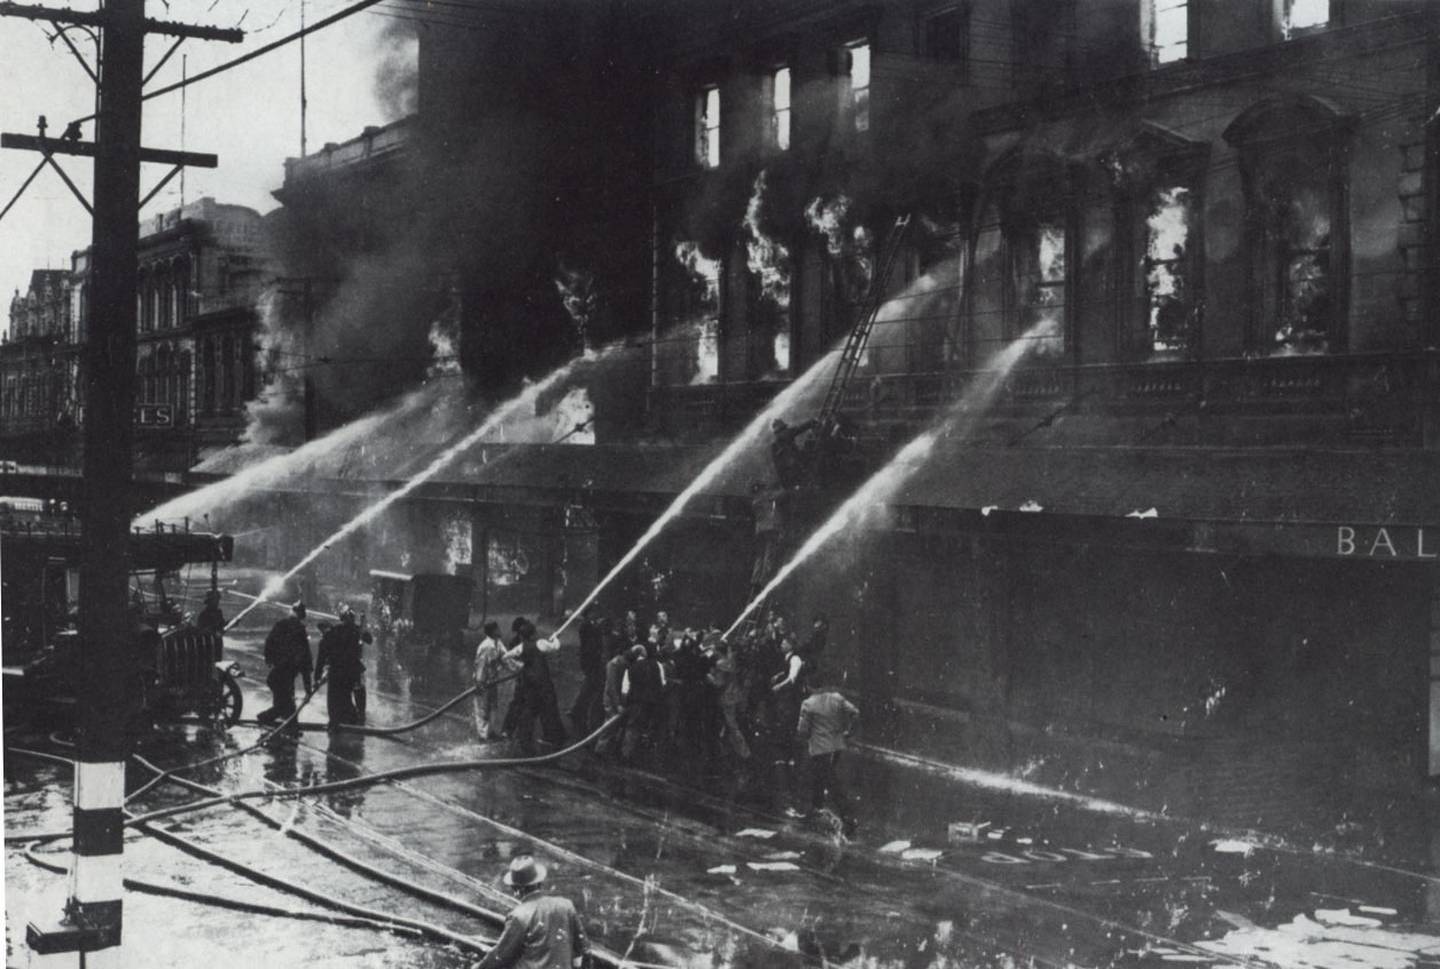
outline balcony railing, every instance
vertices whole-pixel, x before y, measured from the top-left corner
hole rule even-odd
[[[1209,421],[1260,421],[1308,415],[1316,421],[1317,434],[1339,435],[1353,443],[1404,443],[1419,436],[1426,402],[1440,399],[1440,353],[1429,351],[1396,352],[1082,365],[1023,364],[1005,378],[989,412],[995,420],[1043,415],[1068,404],[1073,412],[1118,417],[1173,416]],[[857,374],[842,397],[841,410],[863,431],[891,433],[899,427],[919,430],[943,405],[959,399],[985,372],[953,370],[915,373]],[[657,388],[652,397],[652,413],[658,423],[690,437],[723,431],[738,425],[778,391],[780,385],[770,381]]]

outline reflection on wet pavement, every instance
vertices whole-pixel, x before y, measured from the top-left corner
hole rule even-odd
[[[391,873],[496,911],[511,904],[497,877],[517,853],[536,852],[550,864],[555,887],[575,900],[599,942],[639,963],[745,969],[821,962],[872,969],[1044,966],[1259,965],[1318,967],[1421,967],[1440,959],[1440,936],[1433,927],[1436,881],[1418,861],[1413,872],[1261,838],[1214,832],[1152,814],[1102,809],[1013,787],[972,783],[875,753],[852,755],[853,792],[862,807],[859,840],[779,816],[773,802],[690,763],[665,776],[599,765],[587,754],[557,767],[450,773],[265,804],[262,810],[285,827],[302,829]],[[419,730],[396,738],[318,731],[192,772],[193,780],[229,791],[304,786],[412,765],[508,753],[504,745],[476,743],[464,705]],[[427,921],[470,935],[493,933],[495,926],[411,897],[333,864],[231,809],[177,816],[165,825],[237,860],[330,891],[355,903]],[[278,964],[460,966],[470,960],[451,947],[314,923],[269,919],[261,932],[245,933],[246,953]],[[384,645],[369,664],[370,724],[403,723],[440,705],[469,683],[465,657],[440,649],[411,655]],[[132,833],[126,847],[126,869],[221,894],[294,906],[295,900]],[[137,895],[127,906],[127,932],[164,936],[166,966],[236,945],[234,920],[207,911],[196,932],[174,933],[174,902]],[[51,767],[7,768],[7,831],[69,827],[68,777]],[[144,742],[145,756],[166,767],[241,749],[258,736],[252,727],[221,736],[193,727],[164,727]],[[28,897],[60,879],[27,865],[12,845],[5,879],[12,897]],[[253,672],[261,666],[256,635],[232,641],[229,651]],[[184,802],[196,796],[167,785],[145,795],[143,809]],[[260,679],[245,681],[247,711],[268,705]],[[325,722],[323,692],[305,709],[305,721]],[[7,907],[10,939],[23,938],[23,914]]]

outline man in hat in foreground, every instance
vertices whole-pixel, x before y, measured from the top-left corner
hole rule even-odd
[[[292,606],[291,615],[277,622],[267,636],[264,647],[264,658],[270,670],[266,680],[274,698],[272,707],[258,714],[256,720],[263,724],[272,724],[286,719],[296,712],[294,693],[294,681],[297,674],[302,677],[306,695],[311,692],[313,662],[305,623],[306,609],[302,600]]]
[[[525,855],[514,858],[503,880],[521,901],[508,913],[502,934],[490,951],[473,969],[580,969],[589,951],[589,943],[573,903],[568,899],[545,891],[546,867],[531,856]]]

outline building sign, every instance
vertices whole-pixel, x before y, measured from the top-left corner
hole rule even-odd
[[[1196,523],[1192,528],[1191,550],[1230,554],[1269,555],[1374,562],[1440,562],[1440,525],[1390,524],[1366,524]]]
[[[149,429],[168,429],[176,426],[174,405],[159,403],[136,403],[134,411],[134,422],[137,427]]]
[[[1334,550],[1336,556],[1375,559],[1435,560],[1440,553],[1440,528],[1431,528],[1427,537],[1427,528],[1415,526],[1362,526],[1341,525],[1336,527]]]

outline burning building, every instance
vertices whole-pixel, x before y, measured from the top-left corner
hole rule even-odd
[[[433,320],[454,321],[465,400],[495,400],[586,346],[631,343],[627,361],[586,384],[594,444],[531,437],[482,443],[419,488],[356,556],[355,568],[422,568],[473,575],[477,610],[555,613],[576,602],[767,399],[806,380],[818,388],[796,408],[847,428],[845,459],[810,476],[841,497],[897,452],[919,454],[882,502],[777,589],[775,603],[796,618],[825,613],[839,634],[830,656],[887,716],[887,740],[953,760],[1009,771],[1027,763],[1045,781],[1236,823],[1350,820],[1416,835],[1416,798],[1440,765],[1440,688],[1428,673],[1440,639],[1440,376],[1436,239],[1436,12],[1426,3],[1086,0],[886,3],[489,4],[485,31],[420,31],[417,114],[290,164],[282,191],[294,275],[314,280],[298,327],[335,373],[316,374],[320,433],[425,373]],[[726,621],[745,605],[758,548],[756,509],[775,477],[763,445],[702,490],[602,602],[662,606],[696,624]],[[314,491],[345,479],[350,502],[402,483],[424,460],[404,447],[290,488],[302,545]],[[814,367],[873,309],[875,326],[840,380],[816,379]],[[579,402],[569,387],[537,405],[531,426],[563,432],[544,415]],[[802,495],[792,503],[792,542],[819,523]],[[457,439],[459,425],[406,438],[435,450]],[[901,452],[941,413],[946,431]]]

